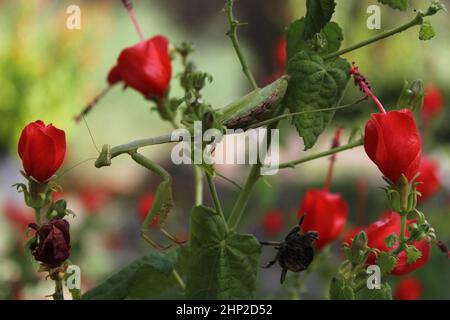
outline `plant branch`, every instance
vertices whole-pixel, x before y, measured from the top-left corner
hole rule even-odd
[[[297,165],[303,163],[323,157],[325,157],[336,153],[354,148],[363,145],[364,141],[362,138],[358,140],[345,145],[330,149],[326,151],[314,154],[295,160],[294,160],[287,162],[281,163],[278,168],[280,169],[289,168],[293,168]]]
[[[226,229],[228,232],[228,225],[224,215],[222,207],[219,198],[215,185],[212,175],[205,171],[206,178],[211,194],[217,213],[222,217]]]
[[[235,0],[227,0],[224,9],[229,25],[230,29],[228,30],[227,34],[230,38],[239,60],[242,67],[243,72],[247,78],[251,85],[253,89],[257,89],[258,86],[249,68],[246,60],[243,54],[238,41],[237,34],[237,29],[240,24],[237,20],[234,19],[233,14],[233,5]]]
[[[62,280],[58,279],[56,279],[54,280],[55,284],[55,292],[53,295],[54,300],[64,300],[63,287]]]
[[[186,286],[183,280],[175,268],[173,269],[172,270],[172,274],[179,285],[183,291],[186,289]]]
[[[260,177],[260,172],[261,164],[254,164],[251,168],[250,172],[247,178],[246,182],[237,199],[234,205],[231,213],[228,220],[228,224],[231,229],[235,229],[239,223],[246,205],[247,204],[254,186]]]
[[[193,165],[194,176],[195,190],[195,206],[200,206],[203,202],[203,182],[202,171],[200,167],[196,165]]]
[[[420,25],[423,21],[423,17],[427,15],[419,11],[414,19],[405,24],[391,30],[386,31],[366,40],[360,42],[349,47],[329,54],[324,56],[324,60],[329,59],[342,55],[360,48],[371,44],[378,41],[389,37],[406,30],[417,25]]]

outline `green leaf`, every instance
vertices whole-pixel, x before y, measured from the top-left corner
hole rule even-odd
[[[423,21],[423,22],[421,25],[419,32],[419,39],[424,41],[432,39],[436,34],[433,27],[429,21]]]
[[[339,278],[333,277],[330,284],[329,295],[330,295],[330,299],[335,300],[354,300],[355,298],[355,294],[353,289],[348,285],[346,283],[343,279]]]
[[[344,38],[342,30],[338,24],[334,22],[330,22],[323,28],[321,32],[321,36],[326,40],[326,45],[320,51],[319,49],[319,53],[324,55],[330,53],[337,51],[338,51]]]
[[[84,294],[81,299],[93,300],[100,299],[124,300],[122,299],[148,299],[181,298],[180,293],[177,292],[178,284],[172,274],[173,267],[180,260],[182,256],[185,261],[186,249],[180,248],[166,254],[157,252],[150,253],[149,255],[139,258],[112,276],[104,282]]]
[[[394,269],[396,264],[397,264],[397,258],[389,253],[387,252],[380,252],[378,256],[377,263],[380,268],[381,272],[385,274],[389,274]]]
[[[306,43],[303,39],[304,27],[305,18],[303,17],[294,21],[287,27],[286,32],[286,48],[287,62],[297,53],[305,49],[306,47]]]
[[[406,250],[407,256],[407,264],[411,264],[416,262],[422,255],[421,251],[417,249],[414,245],[409,245],[411,246],[407,246]]]
[[[189,299],[252,299],[256,289],[256,283],[261,246],[254,236],[238,234],[234,231],[227,231],[225,223],[220,215],[211,209],[201,206],[193,207],[191,214],[190,256],[188,265],[186,294]]]
[[[312,39],[315,34],[320,32],[325,25],[330,21],[335,9],[336,4],[334,0],[307,0],[306,3],[307,10],[305,20],[305,27],[303,37],[306,40]]]
[[[395,244],[397,241],[397,235],[394,233],[391,234],[383,240],[388,248],[392,248]]]
[[[287,61],[289,61],[295,54],[304,50],[313,51],[312,41],[305,41],[303,37],[305,28],[305,18],[303,17],[296,20],[289,25],[286,31],[287,47],[286,45]],[[320,36],[323,40],[324,46],[318,49],[317,52],[323,55],[337,51],[340,47],[343,40],[343,31],[336,22],[328,22],[320,32]]]
[[[317,54],[302,51],[296,54],[288,63],[288,72],[291,76],[287,92],[283,101],[291,113],[309,111],[313,111],[295,116],[292,121],[300,135],[304,139],[305,151],[313,146],[334,115],[335,111],[313,112],[318,109],[328,108],[337,106],[343,95],[344,90],[349,79],[349,73],[350,65],[345,59],[339,58],[325,61]]]
[[[391,8],[403,11],[406,11],[408,8],[409,4],[409,0],[379,0],[377,1],[381,3],[390,6]]]
[[[374,289],[370,290],[367,288],[363,288],[358,294],[357,298],[363,300],[392,300],[392,291],[390,285],[386,282],[380,284],[380,289]]]

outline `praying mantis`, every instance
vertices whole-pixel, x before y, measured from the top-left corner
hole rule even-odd
[[[159,176],[162,180],[158,186],[155,195],[153,204],[141,226],[141,235],[143,239],[153,247],[159,250],[165,250],[171,247],[173,244],[163,245],[157,242],[151,237],[149,226],[158,218],[158,226],[160,231],[173,243],[180,245],[185,241],[180,241],[163,228],[167,216],[173,208],[172,185],[172,177],[163,167],[138,152],[138,149],[145,146],[169,142],[173,142],[170,137],[166,135],[161,138],[137,140],[128,144],[119,146],[112,148],[108,145],[104,145],[95,163],[98,168],[111,165],[111,160],[118,155],[126,153],[138,164],[149,170]],[[254,90],[223,108],[213,111],[219,125],[227,129],[246,129],[250,126],[255,126],[260,121],[268,120],[274,115],[286,92],[289,76],[283,76],[266,86]]]

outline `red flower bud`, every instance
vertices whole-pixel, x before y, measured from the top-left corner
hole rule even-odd
[[[383,214],[384,218],[373,223],[365,230],[368,237],[368,246],[371,248],[375,248],[385,252],[394,251],[398,244],[397,244],[390,248],[385,244],[385,238],[394,233],[399,237],[401,220],[400,215],[394,212],[387,212]],[[398,261],[394,269],[390,274],[397,275],[402,275],[407,274],[423,266],[428,260],[430,249],[430,245],[425,238],[424,240],[416,241],[412,244],[423,254],[416,262],[409,264],[407,262],[407,255],[405,251],[402,251],[398,256]],[[367,260],[367,264],[374,264],[376,260],[376,256],[372,253]],[[408,220],[407,225],[414,222],[416,220]],[[410,236],[408,230],[406,230],[406,237]]]
[[[138,205],[138,211],[141,222],[144,222],[153,204],[154,198],[152,194],[146,194],[140,198]],[[151,224],[153,226],[157,224],[159,219],[159,212],[158,214]]]
[[[27,175],[32,177],[40,182],[44,182],[54,175],[61,165],[65,157],[66,151],[66,145],[65,132],[57,128],[50,124],[46,126],[43,121],[39,120],[27,125],[23,130],[19,139],[18,150],[19,155],[22,160],[24,169]]]
[[[416,175],[419,169],[421,157],[421,139],[419,134],[412,113],[408,108],[396,111],[391,111],[386,113],[372,114],[370,120],[366,123],[365,130],[364,144],[365,150],[370,159],[376,164],[384,176],[396,183],[403,173],[410,181]]]
[[[272,234],[273,235],[278,233],[282,230],[284,221],[283,216],[279,211],[275,210],[271,210],[267,212],[266,212],[263,218],[263,227],[264,231],[268,234]]]
[[[427,200],[427,199],[438,191],[441,185],[440,180],[438,173],[439,169],[437,162],[433,160],[426,157],[422,156],[421,163],[419,169],[420,174],[418,178],[417,177],[417,182],[422,182],[417,186],[417,190],[422,194],[418,197],[418,201],[422,202]]]
[[[113,85],[119,82],[123,81],[125,85],[133,88],[141,93],[147,98],[155,98],[159,99],[163,97],[168,89],[169,83],[171,79],[172,68],[168,48],[168,40],[163,36],[158,35],[145,41],[142,41],[131,47],[125,48],[120,54],[116,65],[110,71],[107,78],[109,84]]]
[[[282,39],[278,40],[277,44],[276,42],[275,53],[275,58],[278,66],[281,70],[285,70],[287,56],[286,49],[286,39],[283,37]]]
[[[360,226],[358,227],[353,227],[346,232],[343,238],[343,239],[342,243],[345,244],[351,245],[352,242],[354,237],[360,232],[366,229],[365,228],[365,227]]]
[[[52,268],[55,268],[61,265],[65,260],[69,258],[71,245],[70,242],[69,223],[63,219],[53,219],[40,227],[35,224],[30,224],[30,227],[36,230],[36,241],[31,244],[30,248],[35,259],[42,262]]]
[[[412,277],[408,277],[401,280],[396,286],[394,293],[394,298],[397,300],[418,300],[421,298],[423,290],[422,283],[417,279]]]
[[[315,246],[319,249],[332,242],[338,238],[344,227],[346,222],[348,205],[344,202],[339,194],[331,193],[325,190],[318,190],[313,189],[308,190],[298,212],[298,217],[305,215],[305,216],[302,226],[303,231],[317,231],[319,234],[319,239],[315,242]]]
[[[421,113],[422,117],[427,120],[436,116],[440,114],[442,110],[444,103],[444,99],[443,95],[438,87],[433,86],[429,86],[425,89],[425,93],[424,101]]]

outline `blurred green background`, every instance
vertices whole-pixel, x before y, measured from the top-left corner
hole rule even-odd
[[[52,292],[51,282],[42,280],[23,245],[24,233],[6,213],[13,207],[22,214],[21,197],[10,185],[22,180],[16,146],[22,128],[31,121],[41,119],[67,131],[68,154],[58,179],[70,206],[78,215],[71,220],[73,244],[71,261],[81,267],[83,291],[91,288],[134,259],[151,250],[140,240],[138,202],[142,196],[154,192],[159,181],[126,157],[115,158],[112,168],[95,169],[92,161],[76,165],[98,155],[84,122],[77,124],[72,119],[93,96],[106,86],[106,76],[122,49],[139,41],[134,28],[120,1],[86,1],[13,0],[0,2],[0,214],[0,244],[0,299],[39,299]],[[194,42],[196,50],[192,57],[198,68],[213,75],[214,80],[204,91],[206,100],[218,109],[250,90],[226,33],[228,27],[222,11],[223,0],[155,0],[151,1],[134,1],[137,15],[145,35],[165,34],[173,45],[185,41]],[[430,19],[438,35],[430,41],[419,41],[416,28],[346,55],[348,61],[356,61],[385,106],[393,108],[405,80],[423,79],[424,83],[438,86],[450,102],[450,22],[448,14],[440,13]],[[306,189],[323,185],[329,160],[324,158],[266,178],[258,184],[242,223],[241,230],[254,233],[261,239],[280,239],[295,223],[298,206]],[[238,30],[244,50],[259,83],[267,82],[277,70],[275,48],[289,22],[304,15],[305,0],[239,0],[235,7],[236,16],[249,24]],[[151,104],[131,89],[123,91],[116,85],[86,119],[97,145],[120,144],[136,139],[166,133],[171,129],[151,109]],[[367,159],[362,147],[339,154],[332,190],[341,193],[349,204],[348,229],[356,223],[357,212],[359,223],[371,223],[387,206],[378,169]],[[260,271],[259,298],[324,298],[330,278],[341,261],[340,240],[319,254],[313,273],[306,275],[292,275],[286,286],[279,286],[279,267]],[[450,242],[450,147],[449,111],[446,107],[439,118],[434,120],[424,147],[440,164],[442,184],[440,193],[422,207],[430,222],[436,227],[438,237],[446,243]],[[146,148],[144,154],[158,161],[173,173],[176,207],[166,226],[178,238],[186,238],[189,209],[193,203],[192,170],[187,166],[176,166],[171,163],[169,146]],[[344,47],[381,32],[366,29],[367,7],[377,1],[339,1],[334,18],[344,30]],[[413,274],[424,283],[423,299],[448,299],[450,279],[449,263],[445,256],[433,248],[428,264]],[[363,125],[374,108],[367,102],[339,112],[328,129],[311,152],[328,149],[335,126],[345,126],[347,138],[352,128]],[[301,141],[287,121],[283,122],[281,160],[285,161],[305,155]],[[414,15],[413,8],[426,8],[428,1],[413,1],[413,7],[405,14],[380,5],[382,30],[393,28],[410,20]],[[284,217],[283,232],[269,236],[262,226],[262,216],[270,209],[280,210]],[[65,27],[67,17],[66,8],[74,3],[81,7],[81,30],[70,30]],[[241,183],[248,168],[244,166],[219,165],[217,171]],[[230,209],[236,196],[236,189],[223,180],[218,180],[225,207]],[[183,94],[176,77],[181,70],[180,63],[175,61],[171,92],[175,95]],[[358,182],[367,185],[367,199],[357,211]],[[361,95],[355,86],[349,84],[343,103],[352,102]],[[274,252],[267,248],[262,256],[263,261],[270,258]]]

